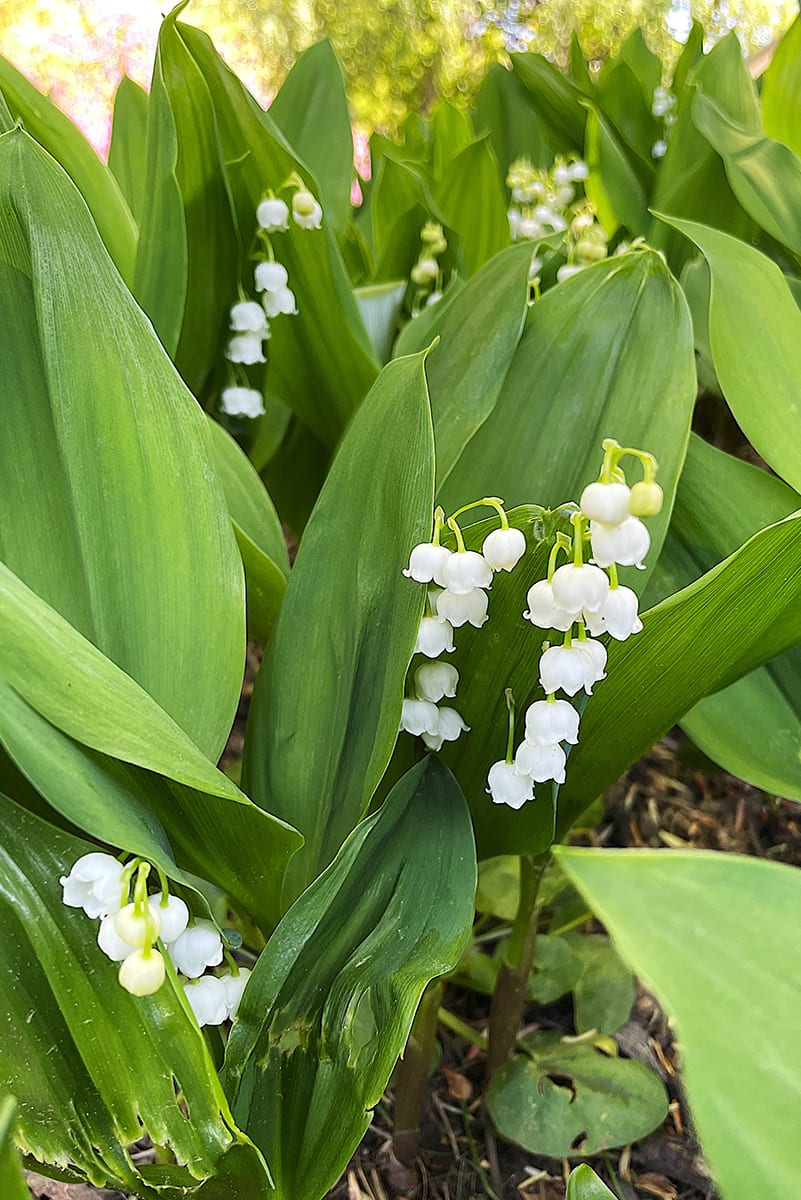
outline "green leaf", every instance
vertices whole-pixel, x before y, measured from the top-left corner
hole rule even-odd
[[[109,961],[96,944],[96,925],[79,910],[64,907],[58,880],[76,859],[94,846],[53,828],[0,795],[3,835],[0,857],[0,1014],[5,1032],[0,1047],[0,1076],[18,1099],[18,1136],[23,1151],[78,1180],[119,1187],[148,1200],[157,1200],[160,1191],[147,1185],[125,1148],[146,1134],[175,1155],[173,1197],[212,1175],[226,1176],[226,1155],[235,1148],[247,1154],[252,1178],[266,1188],[269,1177],[260,1155],[234,1125],[211,1059],[173,971],[156,995],[139,1000],[117,984],[117,965]]]
[[[551,154],[544,137],[531,95],[515,73],[498,63],[492,63],[487,70],[477,91],[474,124],[477,134],[488,132],[504,182],[510,163],[521,157],[528,157],[534,166],[543,167],[550,165]]]
[[[605,935],[574,933],[567,934],[566,941],[581,964],[581,972],[574,986],[574,1019],[577,1032],[582,1033],[592,1030],[600,1033],[613,1034],[629,1020],[635,997],[634,979]]]
[[[615,1200],[614,1195],[587,1164],[581,1164],[572,1171],[569,1178],[566,1196],[566,1200]]]
[[[267,395],[290,407],[327,446],[333,446],[375,379],[379,366],[356,304],[342,258],[324,215],[322,230],[302,230],[294,226],[285,234],[275,234],[276,255],[288,270],[290,284],[296,296],[299,315],[275,323],[269,345],[270,363],[267,379]],[[179,34],[212,98],[226,180],[235,205],[243,249],[247,254],[255,231],[255,211],[267,188],[280,189],[288,177],[298,171],[315,194],[319,185],[296,158],[268,114],[264,112],[219,57],[205,33],[181,23]]]
[[[6,1200],[30,1200],[30,1193],[23,1178],[21,1166],[14,1138],[13,1124],[17,1105],[15,1097],[6,1095],[0,1103],[0,1190]]]
[[[451,776],[436,759],[428,759],[404,775],[377,813],[360,824],[348,838],[330,867],[303,893],[281,922],[255,967],[228,1044],[223,1077],[236,1119],[265,1153],[275,1179],[276,1200],[318,1200],[336,1180],[365,1131],[407,1037],[420,996],[429,981],[454,967],[471,928],[476,875],[472,831],[463,799]]]
[[[776,49],[763,79],[762,98],[762,114],[766,131],[769,136],[778,139],[797,153],[801,154],[801,78],[801,18],[796,17]]]
[[[659,56],[652,51],[646,42],[643,30],[636,26],[623,42],[619,49],[617,62],[626,64],[636,78],[646,99],[650,100],[661,81],[663,68]]]
[[[382,363],[386,363],[390,359],[397,329],[402,319],[403,301],[409,281],[404,279],[399,281],[391,281],[357,289],[354,293],[364,322],[376,352]]]
[[[299,157],[313,173],[319,184],[321,205],[335,233],[340,236],[351,219],[352,211],[350,192],[353,175],[353,138],[342,70],[330,41],[325,39],[308,48],[296,60],[270,105],[270,116]]]
[[[208,419],[216,468],[225,493],[237,541],[245,569],[247,601],[248,630],[251,637],[266,645],[278,614],[285,589],[289,566],[288,552],[281,524],[271,499],[255,469],[233,438],[217,422]]]
[[[148,93],[125,74],[119,83],[114,100],[112,131],[108,159],[109,168],[115,177],[134,218],[140,220],[144,204],[146,164],[146,150],[148,107]]]
[[[592,851],[559,849],[560,861],[613,935],[621,953],[676,1021],[688,1098],[704,1150],[725,1200],[785,1200],[797,1186],[796,1114],[801,1097],[801,1063],[797,1050],[801,1033],[798,998],[801,981],[801,937],[796,916],[801,898],[801,878],[795,869],[763,861],[697,851]]]
[[[671,217],[665,219],[698,246],[709,264],[711,275],[709,334],[714,365],[726,400],[745,435],[770,466],[797,490],[801,490],[801,397],[801,313],[779,268],[756,249],[717,230]],[[747,308],[742,304],[743,294],[750,296]]]
[[[442,179],[448,166],[455,157],[473,141],[474,136],[470,120],[466,113],[447,100],[442,100],[434,109],[431,120],[431,126],[433,145],[433,175],[436,180]]]
[[[648,594],[658,600],[687,585],[761,529],[801,508],[801,497],[774,476],[711,447],[693,435],[679,486],[670,530]],[[705,753],[724,768],[759,787],[792,798],[801,799],[801,759],[798,752],[801,732],[801,650],[797,647],[697,704],[682,720],[682,726]],[[750,728],[749,738],[740,736],[743,728]]]
[[[696,126],[722,158],[732,190],[747,213],[773,238],[797,252],[801,252],[801,213],[798,208],[801,197],[801,162],[790,148],[757,132],[753,132],[733,120],[702,92],[698,91],[693,98],[692,113]]]
[[[4,482],[0,514],[0,553],[11,570],[152,695],[205,754],[215,761],[224,746],[239,698],[245,646],[242,572],[222,491],[210,465],[211,448],[205,418],[169,363],[148,323],[114,269],[81,198],[59,167],[21,130],[0,137],[0,355],[5,369],[4,435],[0,442],[0,475]]]
[[[295,831],[255,807],[201,752],[149,695],[0,564],[0,625],[5,635],[0,643],[0,739],[17,765],[55,809],[77,826],[108,843],[149,857],[176,879],[175,864],[217,882],[268,928],[276,921],[282,880],[288,859],[301,841]]]
[[[586,130],[586,160],[590,172],[586,184],[587,195],[595,206],[600,221],[609,236],[613,235],[622,223],[632,235],[640,236],[646,230],[648,223],[647,200],[646,194],[616,133],[599,110],[589,109]]]
[[[488,139],[488,135],[484,135],[460,151],[449,164],[447,172],[435,192],[436,201],[450,227],[456,231],[461,240],[465,266],[468,274],[473,274],[490,258],[509,244],[510,237],[504,192],[499,176],[498,165]]]
[[[582,103],[584,94],[561,73],[559,69],[540,54],[531,53],[511,54],[513,70],[532,98],[540,122],[553,149],[567,153],[578,150],[583,146],[586,113]]]
[[[524,1147],[529,1152],[555,1158],[589,1155],[637,1140],[654,1130],[667,1116],[667,1096],[659,1079],[642,1062],[611,1057],[593,1043],[564,1043],[557,1034],[539,1032],[526,1035],[522,1040],[527,1055],[520,1055],[499,1069],[491,1080],[486,1101],[493,1123],[502,1135]]]
[[[129,284],[133,276],[137,234],[136,226],[113,174],[101,161],[76,126],[5,59],[0,58],[0,88],[14,121],[21,120],[29,134],[63,167],[83,196],[103,240],[122,277]]]
[[[634,165],[643,182],[651,182],[654,174],[654,162],[651,152],[654,143],[660,135],[661,128],[651,110],[654,89],[639,76],[634,67],[621,58],[609,61],[602,71],[597,88],[597,107],[614,127],[625,147],[634,152]],[[656,87],[661,79],[661,67],[657,58]],[[646,47],[641,43],[647,54],[651,54]],[[638,29],[632,37],[641,33]]]
[[[244,775],[247,790],[258,804],[288,821],[304,834],[306,844],[291,866],[286,891],[290,901],[327,865],[364,812],[388,764],[398,732],[405,677],[422,614],[423,590],[400,575],[412,546],[430,537],[433,503],[433,441],[422,354],[388,363],[348,430],[303,535],[281,612],[254,690],[245,744]]]

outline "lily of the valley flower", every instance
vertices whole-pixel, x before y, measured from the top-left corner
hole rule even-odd
[[[120,908],[123,868],[116,858],[102,852],[91,852],[81,857],[74,863],[68,876],[62,876],[60,880],[63,891],[63,903],[70,907],[82,908],[88,917],[97,918],[116,911]]]
[[[434,735],[438,733],[440,721],[440,712],[435,703],[424,699],[407,699],[403,699],[400,729],[415,736],[420,736],[424,734]]]
[[[438,728],[435,734],[423,733],[423,740],[428,749],[435,751],[439,751],[445,741],[456,741],[463,731],[469,731],[469,727],[457,711],[448,707],[441,707],[437,709],[439,716]]]
[[[256,210],[257,223],[260,229],[266,233],[288,231],[289,209],[283,200],[273,197],[268,197],[261,201]]]
[[[267,328],[267,321],[262,307],[255,301],[242,301],[233,305],[230,311],[230,327],[233,332],[261,332]]]
[[[525,718],[525,736],[527,741],[536,745],[556,744],[563,741],[573,744],[578,744],[579,712],[566,700],[541,700],[533,703],[527,710]]]
[[[229,972],[218,977],[224,988],[227,1010],[227,1018],[232,1019],[236,1016],[244,990],[252,972],[248,968],[240,967],[237,975]]]
[[[183,983],[185,993],[199,1026],[218,1025],[225,1021],[228,1015],[228,1006],[225,987],[221,980],[211,974],[199,978],[192,979]]]
[[[294,293],[289,287],[283,287],[275,291],[265,290],[262,295],[262,304],[265,315],[272,319],[282,314],[291,315],[297,315],[298,310]]]
[[[528,608],[523,614],[524,618],[529,620],[539,628],[548,629],[553,629],[566,632],[578,618],[580,610],[566,610],[557,604],[554,595],[552,585],[546,580],[541,580],[534,584],[528,591],[527,598]]]
[[[553,780],[558,783],[563,783],[565,779],[566,754],[558,743],[542,744],[524,740],[518,748],[515,756],[514,769],[519,775],[527,776],[535,782],[542,782]]]
[[[570,646],[552,646],[542,654],[539,664],[539,673],[540,683],[546,694],[552,694],[558,691],[563,691],[571,697],[583,689],[588,695],[592,695],[592,688],[597,679],[597,675],[593,662],[588,653],[579,648],[579,643],[575,642]]]
[[[662,488],[655,481],[643,481],[636,482],[632,488],[628,503],[628,512],[633,516],[642,518],[656,516],[661,511],[664,497]]]
[[[438,615],[448,620],[454,628],[460,627],[468,622],[476,628],[481,628],[487,619],[488,599],[486,591],[477,587],[464,594],[455,594],[449,590],[444,590],[439,593],[436,603]]]
[[[321,207],[312,194],[305,189],[301,189],[295,193],[292,199],[292,208],[293,218],[298,227],[308,230],[321,228],[323,212]]]
[[[184,901],[178,896],[168,895],[165,902],[160,893],[149,897],[148,903],[152,914],[157,920],[160,926],[160,938],[166,944],[174,943],[187,928],[189,919],[189,911]]]
[[[418,667],[414,675],[414,686],[416,694],[421,700],[427,700],[435,704],[445,697],[451,698],[455,697],[459,678],[458,670],[450,664],[443,662],[431,662]]]
[[[252,388],[237,386],[232,386],[224,389],[221,395],[220,409],[227,415],[247,417],[253,419],[264,414],[265,410],[261,392]]]
[[[526,538],[520,529],[510,528],[493,530],[485,539],[482,546],[482,555],[491,568],[495,572],[502,570],[509,572],[515,567],[526,551]]]
[[[127,958],[133,951],[133,947],[117,933],[114,917],[114,913],[101,918],[97,938],[98,945],[111,961],[120,962]]]
[[[592,520],[609,525],[618,525],[630,515],[629,510],[630,490],[627,485],[619,482],[595,482],[585,486],[580,499],[580,507],[583,513]]]
[[[603,606],[609,591],[609,581],[605,573],[596,565],[567,563],[561,566],[554,573],[551,584],[555,604],[564,611],[579,611],[596,612]]]
[[[645,525],[637,517],[631,516],[617,525],[611,526],[595,521],[590,522],[590,533],[593,561],[600,567],[607,567],[616,564],[624,566],[635,566],[644,570],[642,561],[647,554],[650,547],[650,535]]]
[[[198,919],[195,923],[184,931],[169,948],[170,956],[177,970],[191,979],[197,978],[202,975],[206,967],[219,965],[222,961],[223,955],[222,942],[216,927],[210,920]]]
[[[114,919],[114,927],[117,933],[129,946],[138,948],[150,943],[159,935],[161,926],[160,917],[152,910],[140,912],[134,903],[129,903],[120,909]]]
[[[502,760],[493,764],[489,769],[487,781],[488,785],[486,790],[491,796],[493,802],[497,804],[504,804],[513,809],[518,810],[527,802],[534,798],[533,782],[531,778],[516,772],[514,764]]]
[[[466,595],[477,588],[488,588],[492,581],[492,569],[482,555],[476,552],[462,550],[452,554],[444,563],[441,574],[444,585],[454,595]]]
[[[266,291],[275,293],[286,287],[288,283],[288,273],[285,267],[280,263],[272,261],[263,261],[256,264],[254,275],[255,279],[255,291],[260,292]]]
[[[421,621],[415,648],[415,653],[421,653],[430,658],[437,658],[444,652],[454,651],[453,628],[449,621],[439,616],[431,617],[424,616]]]
[[[412,549],[408,568],[404,569],[402,573],[406,578],[410,578],[420,583],[434,582],[444,587],[443,569],[452,552],[443,546],[432,543],[420,543]]]
[[[226,348],[225,354],[229,361],[249,365],[266,362],[262,345],[263,339],[270,336],[268,328],[260,332],[247,332],[235,334],[229,341]]]
[[[616,640],[623,641],[630,636],[640,632],[643,627],[638,615],[638,597],[632,589],[622,586],[611,587],[606,602],[598,612],[585,614],[585,623],[588,630],[594,637],[607,632]]]
[[[135,949],[122,962],[118,975],[119,983],[130,993],[139,997],[154,994],[164,983],[166,972],[164,960],[160,952],[148,946],[143,948]]]

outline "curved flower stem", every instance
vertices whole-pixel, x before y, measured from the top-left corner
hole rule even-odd
[[[487,1070],[489,1078],[513,1056],[526,1002],[526,988],[533,961],[539,912],[538,899],[541,882],[550,858],[550,851],[538,857],[521,856],[520,889],[518,908],[492,998],[489,1025],[489,1047]]]
[[[420,1136],[420,1120],[435,1042],[439,1010],[444,989],[444,980],[438,979],[430,983],[422,995],[402,1060],[398,1063],[394,1092],[395,1097],[393,1143],[395,1155],[400,1162],[410,1166],[417,1156]]]

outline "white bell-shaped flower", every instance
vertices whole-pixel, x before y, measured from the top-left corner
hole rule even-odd
[[[269,233],[288,230],[289,214],[289,208],[283,200],[273,197],[268,197],[261,201],[256,210],[257,223],[259,228]]]
[[[427,700],[403,699],[400,729],[416,736],[420,736],[425,733],[433,735],[437,734],[439,726],[440,714],[436,704]]]
[[[565,773],[566,757],[565,752],[559,744],[535,744],[526,740],[521,743],[516,752],[514,766],[514,770],[520,775],[529,777],[536,782],[554,781],[561,784],[565,781]]]
[[[521,530],[514,528],[493,530],[485,539],[482,546],[482,555],[493,571],[512,571],[524,554],[526,549],[526,542],[525,537]]]
[[[423,741],[430,750],[439,751],[445,741],[456,741],[463,731],[469,731],[469,727],[455,709],[447,707],[438,708],[439,716],[439,725],[436,734],[423,734]]]
[[[254,301],[242,301],[233,305],[230,312],[230,329],[237,332],[260,332],[266,329],[267,325],[265,314],[261,305]]]
[[[133,950],[122,962],[118,975],[119,983],[131,994],[140,997],[155,993],[164,983],[166,972],[164,960],[160,952],[150,947]]]
[[[303,189],[296,192],[292,199],[292,209],[294,222],[301,228],[308,230],[321,228],[322,214],[322,208],[311,193]]]
[[[633,634],[639,633],[643,627],[638,614],[638,597],[632,589],[622,586],[610,588],[609,596],[600,612],[585,614],[585,623],[589,632],[594,636],[608,632],[615,640],[623,641]]]
[[[665,156],[667,149],[667,141],[664,139],[659,139],[652,144],[651,155],[654,159],[660,159]]]
[[[577,565],[569,563],[561,566],[554,573],[551,582],[555,604],[566,611],[581,611],[596,612],[603,606],[609,591],[609,579],[599,567],[586,564]]]
[[[101,919],[98,931],[97,941],[100,948],[112,961],[118,962],[122,961],[130,955],[134,948],[117,933],[114,921],[114,914],[110,914]]]
[[[557,271],[557,283],[561,283],[584,270],[584,266],[579,264],[563,264]]]
[[[228,1017],[228,1008],[226,990],[221,980],[211,975],[207,975],[202,978],[187,981],[183,983],[184,990],[190,1005],[200,1027],[222,1024]]]
[[[527,593],[528,608],[523,614],[524,618],[529,620],[539,628],[567,631],[578,618],[580,610],[570,611],[563,609],[556,603],[551,583],[546,580],[541,580],[532,586]]]
[[[435,259],[431,257],[423,257],[412,268],[410,273],[411,281],[418,286],[424,286],[436,280],[440,270],[439,265]]]
[[[570,166],[571,177],[572,181],[583,181],[588,178],[589,172],[587,165],[583,160],[575,160]]]
[[[448,590],[441,591],[437,598],[437,614],[449,621],[454,628],[462,626],[468,622],[476,628],[481,628],[487,619],[488,599],[486,592],[480,588],[476,588],[465,594],[455,594]]]
[[[453,628],[450,622],[440,617],[422,617],[414,652],[423,654],[430,658],[437,658],[444,652],[454,651]]]
[[[558,213],[554,211],[547,205],[538,205],[535,210],[534,216],[541,224],[546,225],[552,230],[556,232],[562,232],[567,228],[567,224],[564,218]],[[572,197],[572,189],[570,189],[570,194],[565,202],[568,203]]]
[[[63,891],[63,903],[69,907],[82,908],[88,917],[97,918],[118,910],[121,898],[123,867],[114,857],[102,852],[92,852],[80,857],[73,865],[68,876],[61,876],[60,881]]]
[[[161,893],[149,897],[148,903],[152,913],[157,917],[160,924],[160,938],[166,944],[172,944],[187,929],[189,918],[189,911],[184,901],[178,896],[168,895],[166,904],[162,904]]]
[[[594,482],[586,486],[581,494],[580,503],[581,511],[592,520],[601,522],[608,525],[618,525],[630,515],[628,507],[630,496],[630,490],[625,484],[617,482],[604,483]]]
[[[535,702],[527,709],[525,719],[525,736],[527,741],[533,744],[548,745],[565,741],[571,744],[577,744],[580,717],[573,705],[564,700],[541,700]]]
[[[114,926],[117,933],[130,947],[141,947],[159,935],[161,926],[160,917],[148,905],[149,915],[137,913],[134,903],[129,903],[120,909],[114,918]]]
[[[477,588],[488,588],[492,581],[492,569],[480,553],[472,551],[458,551],[450,556],[442,568],[442,578],[444,586],[455,595],[465,595]]]
[[[232,386],[224,389],[221,395],[220,407],[224,414],[234,416],[243,416],[253,419],[264,414],[265,410],[261,392],[255,389],[238,386]]]
[[[427,700],[435,704],[445,697],[451,698],[455,697],[459,678],[458,670],[450,664],[443,662],[431,662],[418,667],[414,675],[414,688],[417,695],[421,700]]]
[[[298,311],[295,296],[292,290],[286,286],[276,291],[265,291],[262,295],[262,306],[267,317],[274,318],[281,314],[297,315]]]
[[[488,773],[487,786],[486,790],[491,796],[493,802],[497,804],[504,804],[515,810],[520,809],[524,803],[534,799],[534,790],[531,778],[517,773],[513,763],[498,761],[491,766]]]
[[[255,280],[255,291],[260,292],[279,292],[288,285],[288,273],[285,267],[280,263],[272,261],[263,261],[256,265],[254,274]]]
[[[518,232],[517,237],[520,239],[528,239],[535,240],[545,236],[546,231],[541,222],[535,216],[521,216],[518,227]]]
[[[206,967],[219,965],[223,957],[223,949],[222,942],[216,927],[210,920],[198,919],[195,923],[184,931],[169,948],[169,953],[177,971],[193,979],[202,975]]]
[[[243,993],[251,974],[251,970],[240,966],[238,975],[228,972],[219,977],[219,982],[223,985],[227,1009],[227,1018],[232,1020],[237,1014]]]
[[[578,643],[574,642],[572,646],[552,646],[541,655],[539,665],[539,676],[541,685],[546,694],[552,694],[560,690],[572,697],[583,688],[590,695],[595,678],[595,671],[592,660],[587,654],[578,649]]]
[[[557,164],[554,168],[552,174],[553,182],[559,187],[571,182],[573,178],[571,167],[566,164]]]
[[[590,686],[606,678],[605,671],[607,659],[607,652],[605,647],[601,642],[591,639],[573,641],[573,648],[577,649],[587,660],[590,665],[588,669],[591,674]],[[585,691],[590,692],[585,684]]]
[[[406,577],[422,583],[434,581],[444,587],[443,574],[444,567],[452,552],[444,546],[427,543],[421,543],[413,548],[410,555],[409,566],[401,573]]]
[[[267,362],[266,358],[263,352],[263,339],[269,336],[269,331],[257,333],[250,332],[236,334],[229,340],[225,352],[226,358],[232,362],[248,365]]]
[[[513,207],[509,207],[507,214],[509,225],[510,236],[512,240],[516,240],[520,235],[520,227],[522,216],[519,210]]]
[[[600,567],[607,567],[615,563],[625,567],[635,565],[642,569],[643,565],[642,561],[647,554],[650,547],[650,536],[646,527],[639,518],[631,516],[618,525],[610,526],[594,521],[590,523],[590,531],[593,560]]]

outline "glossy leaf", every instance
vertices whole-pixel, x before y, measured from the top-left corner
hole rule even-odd
[[[760,455],[796,490],[801,490],[801,457],[797,448],[801,435],[801,314],[778,267],[756,249],[728,235],[695,223],[670,218],[668,222],[684,233],[703,252],[711,272],[709,332],[713,360],[720,384],[737,422]],[[742,303],[742,295],[750,296],[747,308]],[[769,405],[763,401],[766,394],[772,399]]]
[[[441,100],[434,110],[431,121],[433,160],[432,164],[434,179],[440,179],[445,175],[447,167],[454,158],[473,141],[473,133],[469,116],[462,110],[448,100]]]
[[[125,1149],[147,1132],[156,1144],[168,1147],[183,1166],[173,1168],[174,1197],[213,1174],[225,1175],[227,1153],[237,1147],[247,1155],[252,1177],[266,1187],[268,1177],[262,1159],[234,1124],[207,1049],[173,973],[154,996],[137,1000],[116,983],[117,968],[96,946],[96,923],[63,903],[58,879],[91,845],[57,830],[0,796],[4,835],[0,856],[0,1011],[5,1032],[0,1049],[0,1074],[18,1100],[18,1137],[24,1152],[80,1180],[119,1187],[150,1200],[165,1194],[147,1184]]]
[[[238,701],[244,660],[243,581],[224,496],[210,465],[210,445],[204,417],[165,356],[148,323],[114,269],[78,193],[59,167],[20,130],[0,138],[0,245],[5,260],[0,264],[0,355],[5,367],[4,435],[0,443],[0,471],[4,485],[0,513],[0,553],[10,569],[148,692],[203,752],[215,761],[225,743]]]
[[[784,1200],[795,1189],[798,1169],[795,1115],[801,1096],[801,1028],[797,998],[801,982],[801,939],[796,914],[801,897],[801,878],[793,868],[754,859],[696,851],[597,851],[561,849],[559,860],[612,934],[622,955],[675,1019],[682,1050],[683,1072],[694,1121],[724,1200]]]
[[[655,600],[673,593],[709,569],[759,530],[801,508],[801,497],[769,473],[722,453],[694,436],[691,440],[677,494],[671,527],[648,594]],[[729,771],[766,790],[801,800],[801,650],[798,646],[696,705],[682,720],[683,727],[706,754]],[[749,729],[749,737],[742,737],[742,730]]]
[[[402,319],[403,300],[408,286],[407,279],[362,287],[354,292],[364,322],[376,352],[382,363],[386,363],[392,355],[392,348],[398,326]]]
[[[308,48],[295,61],[269,108],[270,116],[298,156],[313,173],[320,186],[320,201],[334,231],[340,235],[351,218],[352,210],[350,198],[351,181],[354,175],[353,156],[353,138],[342,70],[330,41],[325,39]]]
[[[610,61],[604,68],[598,82],[598,108],[613,127],[625,147],[634,154],[634,165],[643,182],[653,179],[654,165],[651,151],[662,130],[651,110],[654,88],[650,84],[654,73],[649,72],[651,79],[647,82],[637,74],[634,65],[627,62],[623,56],[625,45],[621,49],[621,57]],[[657,66],[656,85],[660,83],[661,71],[659,60],[655,59]],[[636,46],[632,39],[641,34],[638,29],[626,40]],[[640,42],[641,49],[650,54],[644,43]]]
[[[146,150],[148,107],[148,93],[125,74],[118,85],[114,100],[112,131],[108,159],[108,165],[118,184],[135,219],[140,220],[143,207],[146,166]]]
[[[133,274],[137,235],[136,226],[113,174],[99,158],[76,126],[47,98],[5,59],[0,58],[0,88],[13,119],[22,121],[25,128],[40,145],[59,162],[83,196],[109,253],[123,278],[130,284]]]
[[[572,1171],[569,1178],[566,1196],[566,1200],[615,1200],[614,1196],[591,1168],[586,1164],[581,1164]]]
[[[763,79],[762,100],[762,112],[766,133],[777,139],[801,155],[801,124],[799,117],[801,110],[801,18],[796,17],[777,47]]]
[[[408,1035],[419,999],[428,981],[454,967],[471,928],[476,875],[472,831],[464,801],[452,777],[436,759],[427,759],[402,777],[378,812],[355,828],[328,869],[296,901],[269,942],[255,968],[229,1040],[223,1078],[237,1121],[264,1151],[275,1179],[276,1200],[316,1200],[335,1182],[366,1129]]]
[[[640,27],[635,27],[622,43],[619,52],[619,60],[627,65],[637,80],[646,99],[650,100],[661,81],[663,68],[659,56],[651,50],[646,41],[643,31]]]
[[[30,1194],[22,1174],[21,1166],[14,1138],[14,1119],[17,1106],[15,1097],[6,1095],[0,1103],[0,1190],[6,1200],[30,1200]]]
[[[521,157],[529,158],[533,165],[541,167],[550,165],[550,151],[542,131],[531,95],[521,82],[517,74],[498,63],[493,63],[488,68],[477,91],[474,124],[477,134],[488,133],[498,162],[503,182],[512,162]]]
[[[258,804],[290,822],[304,834],[307,842],[290,869],[286,896],[291,899],[326,866],[365,811],[391,756],[399,725],[404,681],[422,613],[423,589],[400,575],[412,546],[430,537],[433,506],[433,439],[422,355],[388,363],[348,430],[303,535],[275,631],[255,687],[248,724],[244,761],[246,788]]]
[[[538,119],[544,127],[548,141],[555,150],[567,153],[581,149],[584,141],[585,111],[582,105],[583,93],[563,75],[555,65],[539,54],[526,53],[511,55],[513,70],[532,98]]]
[[[558,1158],[592,1154],[639,1139],[659,1126],[667,1114],[667,1095],[657,1076],[638,1060],[613,1057],[592,1042],[564,1043],[557,1034],[537,1032],[520,1039],[526,1052],[500,1068],[492,1078],[487,1095],[487,1107],[498,1131],[530,1152]]]
[[[435,192],[436,201],[450,227],[457,232],[461,240],[465,267],[468,274],[473,274],[490,258],[509,244],[509,230],[504,193],[499,176],[498,166],[486,135],[473,142],[458,153],[449,164],[447,172]]]
[[[648,224],[647,200],[645,192],[631,164],[629,154],[600,110],[592,109],[588,112],[586,134],[586,160],[590,172],[586,185],[587,194],[594,204],[600,222],[610,237],[623,224],[633,236],[640,236]]]

